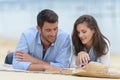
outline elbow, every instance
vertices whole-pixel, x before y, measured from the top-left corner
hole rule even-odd
[[[29,63],[25,62],[21,62],[14,60],[13,61],[13,68],[16,69],[27,70],[29,66],[31,63],[27,62]]]
[[[12,64],[14,65],[12,65],[14,69],[22,69],[19,62],[15,61],[14,60]]]

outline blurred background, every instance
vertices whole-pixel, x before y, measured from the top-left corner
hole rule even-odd
[[[67,33],[71,35],[73,27],[73,25],[76,19],[80,16],[84,14],[88,14],[94,16],[96,19],[100,28],[101,32],[110,40],[111,44],[110,49],[112,54],[120,54],[120,36],[119,38],[120,32],[120,4],[120,0],[0,0],[0,43],[1,47],[0,51],[5,50],[2,48],[6,45],[11,45],[7,47],[10,48],[12,48],[16,45],[21,33],[22,32],[28,28],[31,27],[36,26],[36,17],[38,13],[39,12],[44,9],[48,8],[54,10],[59,16],[59,27],[63,28]],[[6,47],[5,48],[6,50]]]

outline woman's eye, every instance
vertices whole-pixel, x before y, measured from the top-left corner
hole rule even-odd
[[[83,33],[86,33],[86,31],[83,31]]]

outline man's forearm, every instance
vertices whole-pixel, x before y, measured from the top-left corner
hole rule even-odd
[[[35,64],[42,64],[45,65],[43,64],[49,65],[49,63],[42,60],[40,60],[36,58],[34,58],[33,60],[32,58],[32,63]]]
[[[49,65],[51,64],[31,64],[28,68],[27,70],[32,71],[38,71],[51,70],[61,70],[61,68],[54,66]]]
[[[46,70],[49,65],[37,64],[31,64],[28,68],[28,70],[33,71],[42,71]]]

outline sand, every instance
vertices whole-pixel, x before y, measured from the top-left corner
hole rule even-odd
[[[0,39],[0,63],[3,63],[4,61],[5,56],[7,55],[7,51],[10,50],[14,50],[18,42],[17,38],[15,41],[15,39],[1,38]]]
[[[12,72],[0,71],[0,76],[1,74],[0,79],[3,80],[17,80],[15,79],[20,80],[24,80],[22,79],[27,80],[39,80],[37,79],[44,80],[73,80],[77,79],[75,80],[81,80],[79,79],[84,80],[101,80],[101,78],[94,78],[86,77],[82,77],[67,75],[51,74],[37,73],[33,73],[17,72]],[[15,41],[14,39],[0,38],[0,64],[3,64],[4,62],[4,60],[8,50],[14,50],[18,42],[17,38]],[[110,61],[110,67],[113,68],[120,70],[120,63],[119,65],[120,58],[120,54],[115,54],[111,53],[110,58],[111,58]],[[104,79],[103,77],[102,80],[106,80],[106,78]],[[7,74],[7,78],[6,76]],[[117,80],[119,80],[118,78]]]

